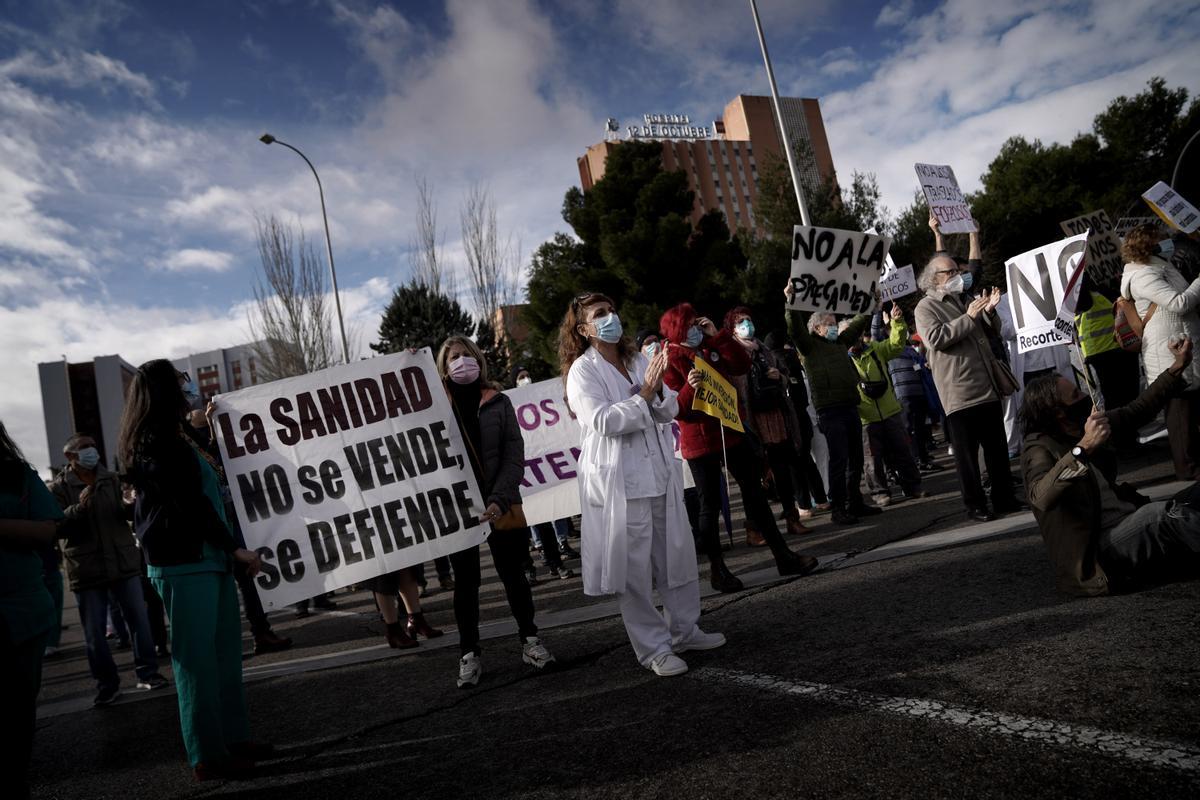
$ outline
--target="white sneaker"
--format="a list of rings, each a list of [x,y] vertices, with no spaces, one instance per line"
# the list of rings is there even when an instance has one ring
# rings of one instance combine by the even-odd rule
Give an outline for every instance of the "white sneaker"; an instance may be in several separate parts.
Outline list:
[[[707,633],[696,627],[690,636],[672,644],[675,653],[716,649],[726,644],[726,637],[719,632]]]
[[[661,677],[666,677],[680,675],[686,673],[688,669],[687,663],[672,652],[668,652],[655,657],[650,663],[649,668],[657,675]]]
[[[549,664],[557,660],[542,643],[539,637],[533,636],[526,638],[523,646],[522,659],[525,663],[533,666],[538,669],[543,669]]]
[[[482,674],[482,665],[480,657],[474,653],[469,653],[461,658],[457,686],[460,688],[477,685]]]

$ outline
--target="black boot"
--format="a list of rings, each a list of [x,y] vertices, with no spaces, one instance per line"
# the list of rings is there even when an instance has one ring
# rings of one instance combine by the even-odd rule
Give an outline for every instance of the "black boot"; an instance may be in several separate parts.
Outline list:
[[[789,549],[778,529],[773,523],[763,531],[763,535],[774,556],[779,574],[783,576],[808,574],[814,570],[818,564],[817,560],[810,556],[795,553]]]
[[[733,593],[743,589],[743,583],[729,571],[722,558],[710,558],[710,581],[713,588],[722,593]]]

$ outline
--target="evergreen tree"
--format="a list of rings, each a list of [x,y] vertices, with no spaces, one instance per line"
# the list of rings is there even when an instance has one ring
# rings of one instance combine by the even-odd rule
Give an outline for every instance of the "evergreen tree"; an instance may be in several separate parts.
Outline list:
[[[452,298],[431,289],[416,280],[397,288],[383,315],[379,331],[379,341],[369,346],[378,353],[393,353],[412,348],[430,347],[434,352],[451,335],[471,336],[474,328],[470,315]]]

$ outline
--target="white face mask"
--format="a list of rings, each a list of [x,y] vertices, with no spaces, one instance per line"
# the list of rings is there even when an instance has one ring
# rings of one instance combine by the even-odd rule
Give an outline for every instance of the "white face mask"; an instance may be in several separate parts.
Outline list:
[[[644,345],[642,353],[649,359],[653,359],[658,354],[660,347],[659,342],[654,342]]]
[[[959,274],[948,279],[943,285],[944,292],[952,294],[958,294],[963,292],[965,287],[963,275]]]
[[[526,376],[516,379],[516,386],[521,387],[528,385],[532,382],[530,377]]]

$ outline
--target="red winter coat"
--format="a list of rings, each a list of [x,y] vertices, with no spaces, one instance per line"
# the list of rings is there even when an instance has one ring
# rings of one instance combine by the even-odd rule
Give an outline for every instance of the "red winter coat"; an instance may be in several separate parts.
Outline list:
[[[691,408],[695,389],[687,382],[687,375],[693,368],[693,359],[698,354],[726,378],[741,376],[749,371],[751,361],[746,349],[734,340],[732,332],[723,329],[712,337],[705,337],[697,350],[675,343],[669,344],[668,365],[663,377],[664,384],[678,393],[679,410],[676,419],[679,424],[681,453],[685,460],[721,452],[722,446],[720,424],[716,418]],[[725,442],[727,448],[741,441],[741,434],[726,429]]]

